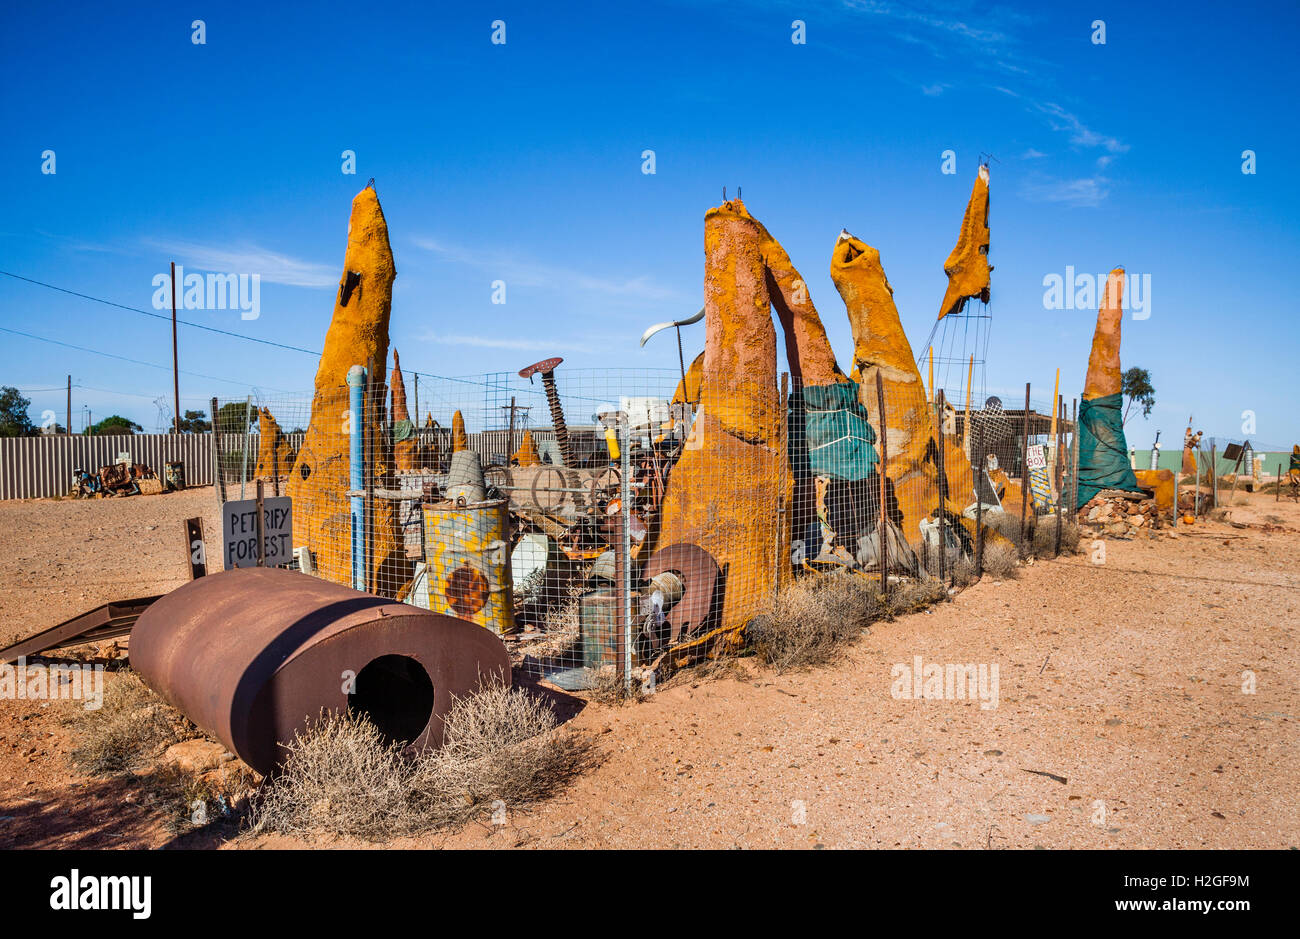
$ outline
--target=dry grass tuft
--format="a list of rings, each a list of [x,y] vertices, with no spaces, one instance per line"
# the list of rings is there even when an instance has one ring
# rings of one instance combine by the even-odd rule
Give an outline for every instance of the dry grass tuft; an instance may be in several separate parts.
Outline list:
[[[112,775],[148,768],[165,749],[175,743],[203,736],[184,716],[168,705],[132,671],[122,670],[105,688],[102,708],[87,711],[80,708],[71,720],[77,744],[70,754],[70,761],[77,770],[90,775]]]
[[[919,581],[908,581],[891,586],[889,597],[889,611],[891,615],[904,615],[918,612],[946,599],[948,595],[946,583],[934,579]]]
[[[389,744],[368,719],[336,714],[324,715],[308,733],[297,738],[280,774],[262,787],[252,801],[249,823],[252,832],[272,831],[294,834],[346,836],[376,841],[424,833],[463,823],[499,802],[512,811],[553,795],[595,762],[596,752],[591,743],[558,725],[552,708],[531,693],[497,684],[457,702],[447,718],[445,747],[413,757],[404,756],[399,745]]]
[[[758,656],[781,671],[825,664],[837,658],[844,648],[859,638],[864,627],[888,614],[888,608],[880,596],[877,580],[849,573],[804,576],[781,590],[773,600],[769,601],[751,623],[749,633]]]
[[[983,545],[983,569],[984,575],[998,580],[1013,579],[1019,576],[1019,553],[1015,545],[1000,541]]]
[[[1054,516],[1040,520],[1033,533],[1032,546],[1034,555],[1039,558],[1050,558],[1055,555],[1056,535],[1056,520]],[[1079,539],[1079,527],[1074,521],[1063,518],[1061,522],[1061,554],[1072,554],[1076,551]]]

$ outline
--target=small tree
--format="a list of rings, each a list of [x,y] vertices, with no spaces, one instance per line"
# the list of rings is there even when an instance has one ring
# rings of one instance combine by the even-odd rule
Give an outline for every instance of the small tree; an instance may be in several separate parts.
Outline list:
[[[142,426],[119,415],[111,415],[91,427],[88,431],[89,435],[99,436],[106,435],[132,435],[143,431]]]
[[[1148,418],[1156,401],[1154,388],[1151,382],[1148,370],[1132,366],[1124,372],[1122,378],[1122,394],[1126,401],[1122,422],[1126,424],[1135,405],[1140,406],[1143,418]]]
[[[212,429],[212,423],[206,419],[206,412],[202,410],[186,410],[179,423],[181,432],[186,433],[204,433]]]
[[[37,431],[27,412],[32,401],[22,395],[16,387],[4,386],[0,391],[0,437],[10,437],[29,436]]]

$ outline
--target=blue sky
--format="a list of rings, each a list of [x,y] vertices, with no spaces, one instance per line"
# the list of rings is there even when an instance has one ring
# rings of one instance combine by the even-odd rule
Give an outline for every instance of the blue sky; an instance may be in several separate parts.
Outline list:
[[[980,152],[993,152],[991,199],[993,290],[987,388],[1013,400],[1027,379],[1045,402],[1057,366],[1067,399],[1081,390],[1095,314],[1043,309],[1045,275],[1124,267],[1152,278],[1150,318],[1124,321],[1123,364],[1150,368],[1160,402],[1150,421],[1129,423],[1131,444],[1178,439],[1190,413],[1209,436],[1240,437],[1243,410],[1256,412],[1255,441],[1287,446],[1300,435],[1289,386],[1300,337],[1291,285],[1300,250],[1294,109],[1298,8],[1275,4],[769,2],[444,6],[324,3],[296,9],[205,1],[180,10],[172,4],[11,5],[0,33],[6,208],[0,224],[0,269],[148,311],[155,277],[174,259],[188,270],[261,274],[261,316],[248,322],[235,311],[184,311],[182,318],[268,341],[320,349],[342,263],[350,198],[373,176],[388,219],[397,268],[391,336],[407,367],[438,376],[510,371],[556,353],[572,368],[676,368],[671,333],[636,346],[647,324],[692,313],[702,304],[703,213],[736,187],[804,273],[841,362],[852,356],[847,319],[826,270],[841,227],[879,248],[909,335],[920,353],[946,284],[941,264],[952,247]],[[0,382],[29,390],[34,418],[50,407],[62,422],[64,376],[74,376],[74,422],[118,411],[154,429],[156,396],[171,396],[171,372],[0,332]],[[0,277],[0,327],[168,367],[171,331],[165,322]],[[181,327],[182,406],[203,407],[209,397],[311,390],[314,357]],[[356,175],[341,173],[342,150],[356,151]],[[491,44],[492,20],[506,21],[506,44]],[[702,326],[686,334],[688,357],[703,344]],[[806,22],[806,45],[790,42],[794,19]],[[506,281],[507,303],[492,304],[492,281]],[[1241,173],[1244,149],[1256,151],[1257,173]],[[957,174],[940,173],[946,149],[956,151]],[[656,174],[641,173],[644,149],[656,151]],[[204,20],[206,44],[192,44],[192,20]],[[57,173],[41,173],[43,150],[54,150]],[[1095,19],[1106,21],[1106,44],[1091,42]]]

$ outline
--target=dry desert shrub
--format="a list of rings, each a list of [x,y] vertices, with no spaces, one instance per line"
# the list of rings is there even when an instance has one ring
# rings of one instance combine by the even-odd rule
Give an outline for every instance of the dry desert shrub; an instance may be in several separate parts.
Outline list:
[[[1000,540],[983,545],[983,569],[984,575],[997,580],[1008,579],[1015,579],[1018,575],[1019,553],[1015,545]]]
[[[890,590],[888,607],[891,615],[904,615],[921,611],[947,598],[947,587],[945,583],[935,579],[908,581],[893,585]]]
[[[323,715],[310,731],[296,738],[281,772],[261,788],[252,801],[249,822],[250,831],[355,837],[375,841],[425,833],[464,822],[499,802],[511,811],[551,796],[595,762],[595,750],[588,741],[559,726],[551,707],[527,692],[497,684],[456,702],[446,720],[445,747],[414,756],[403,755],[401,744],[388,742],[367,718],[343,714]]]
[[[109,775],[147,768],[168,746],[203,735],[177,711],[169,706],[132,671],[122,670],[105,688],[101,707],[94,710],[79,709],[71,721],[76,743],[69,756],[74,767],[88,775]]]
[[[802,577],[779,591],[775,598],[769,601],[751,623],[749,633],[759,658],[781,671],[824,664],[836,658],[845,646],[856,640],[864,627],[881,618],[888,612],[875,580],[847,572]]]
[[[1033,532],[1032,545],[1034,555],[1039,558],[1049,558],[1055,556],[1056,534],[1056,518],[1052,517],[1041,520]],[[1076,523],[1067,519],[1061,519],[1061,554],[1072,554],[1076,551],[1079,539],[1079,530]]]
[[[1026,519],[1024,536],[1025,544],[1022,544],[1019,515],[1007,512],[990,512],[983,514],[982,519],[987,526],[1002,535],[1024,553],[1028,545],[1032,545],[1036,529],[1035,520],[1032,516]]]

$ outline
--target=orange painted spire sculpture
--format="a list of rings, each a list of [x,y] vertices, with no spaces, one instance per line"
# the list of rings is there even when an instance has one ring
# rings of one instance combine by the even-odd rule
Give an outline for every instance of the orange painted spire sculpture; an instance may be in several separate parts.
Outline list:
[[[375,190],[368,185],[353,199],[342,276],[316,376],[310,424],[288,484],[288,494],[294,501],[294,543],[312,550],[319,575],[338,584],[352,582],[350,530],[336,521],[349,516],[349,438],[347,373],[352,366],[386,362],[393,279],[396,273],[385,219]],[[388,500],[375,500],[374,518],[368,526],[371,536],[368,577],[372,584],[402,584],[410,575],[397,533],[396,509]],[[386,445],[381,434],[375,436],[375,466],[387,465]]]
[[[393,368],[391,374],[392,419],[394,431],[393,453],[395,470],[399,473],[416,471],[418,467],[417,446],[416,438],[410,416],[403,376],[397,351],[393,349]]]

